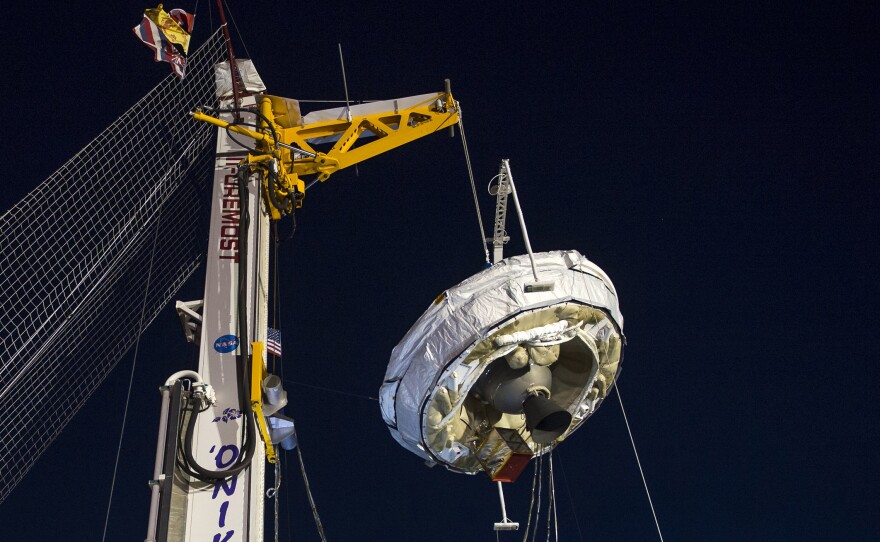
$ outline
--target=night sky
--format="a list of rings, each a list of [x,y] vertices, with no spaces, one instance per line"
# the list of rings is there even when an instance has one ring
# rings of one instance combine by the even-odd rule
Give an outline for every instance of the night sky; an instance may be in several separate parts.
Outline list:
[[[877,397],[878,207],[878,6],[873,3],[773,3],[773,7],[661,3],[616,7],[567,7],[557,3],[465,5],[343,2],[301,4],[232,1],[237,55],[253,59],[270,93],[300,99],[344,99],[337,44],[342,43],[351,100],[386,99],[442,90],[445,77],[460,101],[484,219],[490,221],[495,200],[484,190],[503,158],[510,158],[534,250],[577,249],[605,270],[617,286],[628,342],[619,385],[664,537],[668,541],[880,540]],[[280,247],[285,376],[311,486],[330,540],[495,540],[492,524],[501,517],[496,488],[487,478],[431,469],[392,441],[375,400],[391,350],[439,292],[480,271],[484,262],[460,137],[432,136],[343,172],[308,193],[294,238]],[[5,7],[2,21],[3,69],[2,212],[24,196],[169,73],[130,32],[147,6],[132,2],[93,2],[33,8],[27,2]],[[133,357],[130,351],[6,501],[0,504],[0,540],[101,540]],[[659,539],[615,394],[554,454],[560,540],[618,541]],[[106,540],[144,540],[160,399],[157,389],[173,371],[197,367],[172,306],[164,310],[142,338]],[[294,455],[290,454],[281,497],[281,540],[318,540]],[[506,492],[509,517],[526,524],[531,470]],[[198,4],[194,44],[200,44],[217,25],[213,2]],[[522,237],[510,216],[507,255],[525,253]],[[201,269],[177,298],[202,298]]]

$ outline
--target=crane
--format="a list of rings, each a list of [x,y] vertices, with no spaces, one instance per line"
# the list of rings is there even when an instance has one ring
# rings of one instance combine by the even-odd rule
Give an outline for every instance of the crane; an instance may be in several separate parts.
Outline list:
[[[256,130],[197,111],[192,115],[196,119],[253,139],[257,143],[241,165],[246,168],[262,171],[264,193],[270,205],[271,218],[278,219],[301,207],[306,188],[304,177],[313,176],[316,181],[326,181],[333,173],[440,130],[454,126],[458,119],[457,106],[448,87],[444,92],[363,104],[301,116],[296,101],[269,95],[260,97]],[[315,144],[336,142],[326,153],[315,150]]]
[[[174,373],[161,388],[162,402],[147,542],[210,540],[217,542],[263,541],[264,465],[276,462],[279,447],[292,449],[291,420],[281,412],[287,400],[279,378],[267,371],[266,343],[269,283],[269,220],[280,220],[302,206],[308,185],[327,180],[333,173],[438,131],[453,127],[458,121],[458,106],[446,84],[446,91],[301,114],[297,101],[268,94],[250,60],[233,59],[217,68],[227,74],[217,80],[232,81],[231,88],[218,88],[219,108],[200,107],[192,113],[194,119],[218,127],[204,300],[178,303],[178,312],[189,340],[199,346],[199,370]]]

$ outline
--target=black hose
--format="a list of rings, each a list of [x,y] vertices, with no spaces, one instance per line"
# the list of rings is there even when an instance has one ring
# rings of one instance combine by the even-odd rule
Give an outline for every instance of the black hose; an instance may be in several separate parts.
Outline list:
[[[267,190],[269,198],[273,206],[281,211],[288,213],[292,211],[293,204],[290,196],[287,197],[286,203],[283,203],[277,199],[277,195],[274,188],[278,183],[278,174],[270,170],[267,175],[268,179]]]
[[[249,349],[247,318],[247,237],[249,226],[248,185],[249,167],[240,167],[237,176],[240,205],[239,223],[238,292],[238,315],[239,349],[237,364],[237,376],[239,401],[243,415],[242,450],[232,467],[222,471],[218,471],[207,469],[198,464],[193,454],[193,438],[196,419],[199,413],[194,403],[188,424],[184,448],[185,462],[188,468],[183,470],[202,482],[212,483],[230,478],[250,466],[255,452],[256,430],[253,410],[248,396],[250,392]]]
[[[288,213],[292,212],[293,205],[292,198],[288,197],[286,204],[278,200],[273,187],[278,184],[278,175],[269,171],[267,175],[268,179],[268,195],[271,202],[275,208]],[[273,123],[264,115],[255,108],[231,108],[213,110],[217,113],[229,113],[244,112],[253,114],[262,120],[271,132],[274,145],[278,143],[279,139]],[[238,144],[252,152],[256,152],[256,148],[251,148],[244,145],[236,139],[230,133],[230,138]],[[238,125],[246,125],[243,123],[233,123],[229,126]],[[259,127],[248,123],[247,126],[252,126]]]
[[[251,108],[238,108],[216,109],[208,107],[204,109],[212,111],[218,114],[223,113],[234,113],[243,112],[253,114],[263,120],[266,125],[271,131],[274,145],[278,143],[279,139],[273,123],[255,107]],[[238,125],[243,125],[244,123],[231,122],[229,126]],[[243,145],[242,145],[244,148],[249,148]]]

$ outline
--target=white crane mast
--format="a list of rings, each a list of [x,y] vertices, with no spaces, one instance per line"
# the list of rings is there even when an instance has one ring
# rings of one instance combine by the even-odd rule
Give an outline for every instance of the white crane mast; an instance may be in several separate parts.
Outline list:
[[[252,354],[264,352],[254,343],[266,343],[268,299],[269,216],[259,182],[249,178],[244,192],[240,192],[239,166],[249,153],[227,130],[218,129],[212,193],[212,205],[205,277],[204,300],[177,304],[188,339],[199,346],[198,373],[180,373],[171,378],[163,389],[163,415],[170,410],[159,424],[170,429],[161,437],[157,457],[162,456],[166,466],[153,483],[163,493],[161,501],[155,489],[147,542],[168,542],[172,541],[263,542],[265,451],[249,412],[252,389],[243,390],[242,369],[250,375]],[[189,393],[201,393],[199,382],[213,391],[212,403],[197,414],[186,413],[180,389],[172,391],[178,376],[192,381]],[[234,107],[226,82],[229,69],[227,63],[218,65],[217,90],[221,110]],[[245,64],[245,88],[251,93],[266,89],[248,61],[238,61]],[[190,467],[217,475],[216,479],[200,481],[174,465],[182,455]],[[223,475],[246,455],[248,463],[237,472]],[[255,106],[254,96],[241,97],[241,108]],[[244,113],[241,122],[254,124],[254,114]],[[234,113],[223,113],[225,120],[233,121]],[[186,447],[191,442],[191,458]],[[241,213],[243,202],[248,213]],[[246,438],[253,442],[245,447]]]
[[[204,301],[198,373],[216,390],[217,401],[209,412],[199,415],[193,437],[196,463],[212,470],[224,470],[244,452],[241,448],[242,428],[247,421],[241,414],[245,407],[239,403],[236,348],[228,341],[238,341],[237,348],[243,350],[245,359],[250,359],[250,344],[241,344],[237,330],[239,309],[239,262],[246,271],[247,331],[250,342],[265,342],[267,327],[269,218],[262,204],[259,183],[248,182],[248,205],[250,220],[246,237],[246,261],[238,262],[244,250],[237,246],[239,233],[237,176],[239,164],[248,152],[233,141],[225,131],[218,129],[218,135]],[[263,541],[264,448],[258,441],[250,466],[227,481],[204,487],[190,485],[186,521],[188,533],[203,533],[208,536],[188,537],[185,540],[217,540],[225,542],[248,541]],[[253,105],[253,97],[245,97],[242,106]],[[253,432],[251,438],[260,439]]]

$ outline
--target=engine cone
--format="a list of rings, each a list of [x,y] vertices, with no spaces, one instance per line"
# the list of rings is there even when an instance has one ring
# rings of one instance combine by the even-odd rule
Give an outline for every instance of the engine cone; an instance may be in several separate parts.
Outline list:
[[[540,444],[546,444],[555,440],[567,430],[573,418],[570,413],[542,395],[537,394],[529,396],[523,403],[523,409],[526,419],[526,427],[530,432],[533,441]]]

